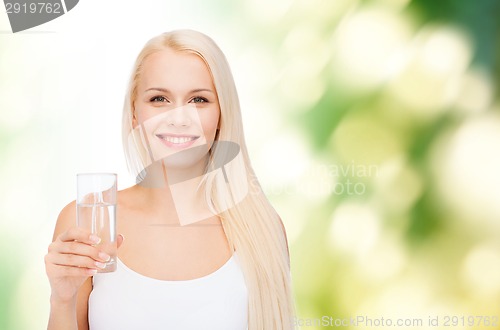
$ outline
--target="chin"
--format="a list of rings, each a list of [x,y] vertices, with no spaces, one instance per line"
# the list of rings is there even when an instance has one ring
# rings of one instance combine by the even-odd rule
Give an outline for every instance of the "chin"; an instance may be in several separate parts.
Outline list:
[[[208,158],[208,145],[204,144],[199,146],[194,147],[173,153],[161,159],[162,162],[165,166],[170,180],[169,170],[183,170],[183,172],[188,172],[191,177],[188,179],[204,174],[199,171],[205,169],[206,162]],[[193,171],[184,171],[191,169]]]

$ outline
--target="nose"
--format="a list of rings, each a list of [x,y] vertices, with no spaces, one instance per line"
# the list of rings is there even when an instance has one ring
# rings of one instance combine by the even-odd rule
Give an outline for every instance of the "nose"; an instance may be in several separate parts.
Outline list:
[[[191,120],[189,112],[184,109],[184,107],[180,107],[167,111],[166,118],[167,124],[170,126],[180,126],[178,127],[186,126],[190,126],[191,124]]]

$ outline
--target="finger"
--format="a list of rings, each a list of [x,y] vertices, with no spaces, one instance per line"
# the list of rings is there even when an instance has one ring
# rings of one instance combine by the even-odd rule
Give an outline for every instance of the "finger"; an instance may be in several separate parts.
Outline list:
[[[88,231],[81,228],[75,227],[73,227],[59,235],[58,239],[63,242],[75,241],[76,240],[83,243],[90,244],[90,245],[97,244],[100,242],[100,238],[99,238],[94,234],[92,234]]]
[[[125,238],[122,234],[119,234],[117,238],[117,248],[119,248],[123,242]]]
[[[96,274],[98,269],[81,267],[66,266],[58,265],[54,265],[54,269],[53,271],[59,275],[57,276],[65,277],[63,276],[76,277],[88,277]]]
[[[52,251],[53,253],[60,254],[78,255],[80,256],[89,257],[97,261],[106,262],[110,260],[110,256],[104,252],[99,250],[97,247],[93,246],[83,243],[75,241],[70,242],[63,242],[56,244]]]
[[[89,257],[71,254],[58,254],[54,255],[48,255],[45,262],[60,266],[68,266],[85,268],[94,269],[102,269],[106,267],[106,263],[99,261],[97,261]]]

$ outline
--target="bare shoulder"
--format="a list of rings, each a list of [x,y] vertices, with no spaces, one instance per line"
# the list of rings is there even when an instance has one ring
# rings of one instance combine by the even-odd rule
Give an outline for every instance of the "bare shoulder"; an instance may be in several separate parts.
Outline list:
[[[286,230],[283,222],[280,216],[278,214],[278,219],[283,231],[283,233],[286,239]]]
[[[54,232],[53,240],[57,239],[57,236],[71,227],[76,225],[76,201],[73,201],[68,204],[60,211],[56,224]]]
[[[137,185],[135,185],[119,191],[118,190],[117,197],[117,202],[120,206],[125,207],[129,207],[137,202],[137,199],[140,198],[140,194],[138,191]]]

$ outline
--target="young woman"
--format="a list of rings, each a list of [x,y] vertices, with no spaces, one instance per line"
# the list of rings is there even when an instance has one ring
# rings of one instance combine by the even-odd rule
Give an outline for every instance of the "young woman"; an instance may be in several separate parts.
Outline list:
[[[134,66],[125,102],[123,118],[123,141],[129,167],[137,177],[137,184],[118,193],[117,212],[118,242],[118,267],[114,273],[95,273],[110,258],[96,247],[99,238],[75,226],[75,201],[61,211],[45,261],[51,288],[51,307],[48,329],[181,329],[254,330],[292,329],[294,308],[291,290],[289,255],[285,231],[281,220],[264,195],[252,170],[244,138],[238,97],[230,69],[223,53],[209,37],[191,30],[180,30],[162,34],[150,40],[140,53]]]

